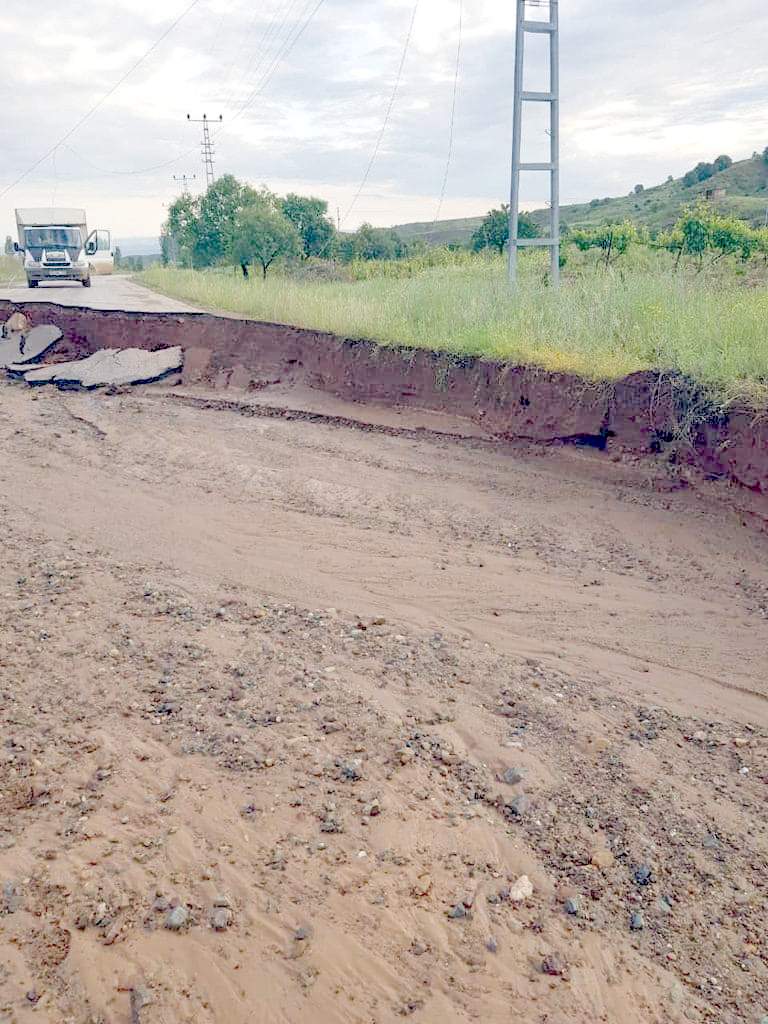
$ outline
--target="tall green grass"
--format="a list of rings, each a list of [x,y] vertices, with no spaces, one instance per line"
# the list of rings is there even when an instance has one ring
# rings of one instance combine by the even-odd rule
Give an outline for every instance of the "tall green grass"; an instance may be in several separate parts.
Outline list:
[[[765,282],[747,284],[733,267],[696,275],[690,268],[675,274],[667,253],[645,253],[615,269],[605,270],[585,261],[569,267],[559,292],[544,285],[544,265],[536,253],[523,262],[518,288],[510,292],[501,260],[471,259],[434,267],[404,277],[376,276],[357,281],[299,280],[282,274],[246,281],[230,271],[203,272],[153,266],[139,278],[154,289],[209,309],[226,311],[258,319],[318,329],[388,345],[415,346],[574,373],[594,382],[614,381],[634,371],[653,369],[679,371],[704,387],[716,406],[742,401],[760,409],[768,408],[768,289]]]

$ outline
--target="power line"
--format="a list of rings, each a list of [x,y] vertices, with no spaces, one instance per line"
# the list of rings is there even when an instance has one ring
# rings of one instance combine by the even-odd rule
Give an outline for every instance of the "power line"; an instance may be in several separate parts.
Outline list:
[[[434,221],[437,222],[440,216],[447,189],[448,181],[454,146],[454,130],[462,47],[463,25],[463,0],[458,0],[458,38],[451,112],[450,119],[449,140],[445,171]]]
[[[103,94],[75,123],[72,127],[65,132],[59,140],[10,184],[0,192],[0,199],[6,195],[47,159],[83,125],[119,88],[145,61],[173,31],[191,12],[200,2],[200,0],[192,0],[187,6],[142,55],[121,77],[118,81]]]
[[[286,0],[282,5],[276,4],[271,18],[254,53],[253,60],[250,67],[245,61],[240,73],[233,82],[231,74],[227,77],[227,86],[225,104],[229,105],[235,102],[237,94],[241,87],[249,88],[247,84],[253,82],[267,59],[273,42],[277,41],[279,50],[279,41],[283,31],[289,23],[292,12],[299,0]],[[244,58],[247,52],[247,46],[240,51]],[[236,62],[236,57],[232,64],[232,68]]]
[[[403,48],[396,78],[383,123],[376,142],[375,146],[359,187],[343,219],[343,223],[348,219],[362,192],[365,187],[377,157],[387,128],[390,120],[399,88],[405,63],[411,42],[414,25],[419,5],[419,0],[415,0],[408,29]]]
[[[230,123],[236,120],[244,113],[270,81],[280,64],[290,53],[324,4],[325,0],[318,0],[315,5],[299,26],[293,30],[293,34],[289,33],[259,82],[230,119]],[[305,12],[310,8],[306,7]]]

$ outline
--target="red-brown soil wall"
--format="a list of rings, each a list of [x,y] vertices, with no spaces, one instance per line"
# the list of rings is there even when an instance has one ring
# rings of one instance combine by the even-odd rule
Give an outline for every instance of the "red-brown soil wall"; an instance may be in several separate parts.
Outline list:
[[[571,375],[508,365],[472,357],[461,358],[421,349],[383,347],[367,341],[351,340],[318,331],[201,313],[142,313],[103,311],[41,302],[24,304],[24,311],[33,323],[54,322],[64,331],[64,339],[56,348],[56,360],[87,355],[99,348],[182,346],[185,353],[184,382],[249,389],[268,381],[297,382],[352,401],[373,401],[451,413],[472,419],[499,439],[570,440],[642,453],[662,448],[676,431],[685,390],[671,374],[647,372],[630,375],[609,387],[597,387]],[[727,478],[758,493],[768,495],[768,418],[746,410],[733,410],[726,416],[702,416],[686,426],[691,442],[679,455],[711,476]],[[16,307],[10,301],[0,299],[0,313],[4,320]]]

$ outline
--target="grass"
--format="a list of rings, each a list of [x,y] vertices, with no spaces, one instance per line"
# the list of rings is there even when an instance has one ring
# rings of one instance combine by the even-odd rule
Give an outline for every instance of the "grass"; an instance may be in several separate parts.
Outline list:
[[[650,369],[680,372],[704,388],[708,400],[719,409],[738,402],[760,410],[768,409],[768,289],[764,279],[758,283],[740,277],[736,264],[698,275],[689,268],[675,274],[668,254],[639,249],[609,271],[597,267],[593,261],[572,259],[559,292],[543,286],[544,265],[539,252],[523,259],[518,289],[510,292],[501,260],[477,259],[424,269],[407,277],[375,276],[363,281],[301,280],[275,273],[264,282],[256,278],[246,281],[231,271],[196,271],[154,266],[139,278],[151,288],[209,309],[227,311],[258,319],[324,330],[347,337],[370,339],[384,345],[407,345],[578,374],[589,382],[612,382],[634,371]]]
[[[20,280],[24,279],[24,270],[19,256],[0,255],[0,285],[5,286]]]

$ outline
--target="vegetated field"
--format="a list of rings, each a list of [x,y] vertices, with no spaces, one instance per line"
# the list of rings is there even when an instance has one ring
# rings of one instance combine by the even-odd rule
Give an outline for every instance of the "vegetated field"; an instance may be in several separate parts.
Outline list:
[[[4,255],[0,255],[0,284],[6,284],[11,283],[24,277],[24,270],[19,256]]]
[[[597,198],[582,204],[568,204],[561,207],[561,222],[571,228],[582,228],[629,219],[655,232],[668,228],[676,221],[684,207],[695,202],[697,198],[709,190],[724,190],[724,195],[714,203],[718,211],[726,216],[736,216],[758,226],[764,223],[768,206],[768,160],[761,154],[752,158],[735,162],[729,167],[693,185],[686,185],[683,178],[677,178],[624,196]],[[449,220],[396,225],[395,229],[405,241],[421,240],[430,245],[468,244],[483,218],[479,216]],[[528,214],[542,231],[548,223],[549,210],[539,209]]]
[[[346,280],[316,280],[275,273],[266,279],[244,279],[232,270],[198,271],[152,266],[140,279],[152,288],[203,307],[395,345],[415,346],[577,374],[590,381],[613,381],[637,370],[654,369],[677,371],[701,385],[718,408],[739,400],[761,409],[768,406],[768,273],[761,263],[742,273],[738,264],[724,262],[696,274],[690,267],[674,272],[674,261],[670,253],[637,249],[609,270],[597,265],[593,253],[571,255],[559,292],[545,286],[545,260],[540,252],[522,258],[519,288],[510,291],[503,260],[456,253],[454,262],[432,267],[417,259],[363,267],[368,279],[354,280],[354,267]]]

